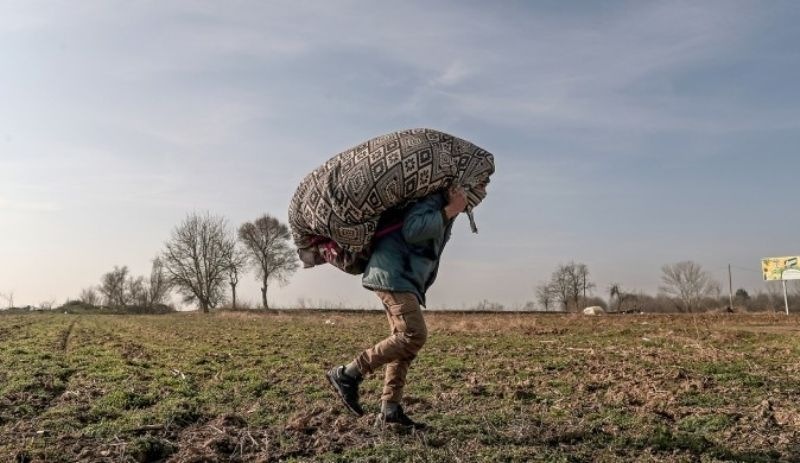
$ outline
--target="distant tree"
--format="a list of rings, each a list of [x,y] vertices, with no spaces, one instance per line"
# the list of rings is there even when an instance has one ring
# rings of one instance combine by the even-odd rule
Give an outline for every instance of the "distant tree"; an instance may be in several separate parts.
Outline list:
[[[537,310],[535,301],[526,301],[523,307],[522,306],[522,310],[527,311],[535,311]]]
[[[551,279],[548,285],[556,301],[561,304],[563,311],[568,311],[569,302],[570,300],[571,288],[569,276],[566,268],[562,265],[551,275]]]
[[[135,277],[129,274],[127,266],[117,267],[102,276],[101,283],[96,290],[92,287],[83,289],[80,294],[79,299],[83,303],[97,306],[103,302],[108,306],[124,308],[134,306],[140,309],[147,309],[164,302],[170,286],[161,259],[157,258],[152,261],[152,268],[149,280],[142,276]]]
[[[153,259],[152,264],[149,284],[147,287],[148,295],[147,297],[149,306],[153,307],[165,303],[171,287],[169,277],[166,272],[161,258],[157,257]]]
[[[758,290],[754,299],[754,309],[766,311],[773,311],[777,310],[776,301],[778,293],[775,291],[771,281],[766,281],[764,285],[764,290]]]
[[[573,261],[568,264],[560,267],[560,271],[564,272],[568,289],[569,298],[574,310],[580,310],[579,303],[583,286],[579,274],[577,266]]]
[[[96,306],[100,304],[100,298],[97,292],[94,287],[88,287],[81,290],[78,300],[84,303],[92,306]]]
[[[128,304],[141,308],[149,307],[149,292],[144,277],[140,276],[136,277],[131,276],[127,279],[125,287],[126,288]]]
[[[761,290],[757,290],[755,294],[751,296],[748,302],[747,306],[748,310],[759,311],[769,311],[774,310],[773,302],[769,294]]]
[[[42,301],[38,306],[38,310],[47,311],[52,310],[56,303],[56,301],[51,299],[51,300]]]
[[[241,225],[238,231],[239,239],[246,249],[250,261],[256,269],[258,277],[261,281],[262,307],[268,310],[267,291],[270,281],[281,283],[287,282],[289,277],[296,271],[299,265],[297,257],[289,242],[290,236],[288,227],[276,218],[266,214],[251,222],[247,222]]]
[[[14,293],[15,292],[12,291],[5,293],[0,293],[0,298],[4,299],[6,302],[6,308],[14,308]]]
[[[591,291],[596,285],[589,280],[589,272],[588,267],[584,264],[580,263],[575,265],[575,273],[576,281],[580,287],[582,291],[582,295],[583,299],[587,299],[587,291]],[[576,300],[576,306],[577,304],[577,298]]]
[[[643,292],[641,292],[631,294],[626,305],[626,310],[631,310],[648,313],[665,313],[674,312],[677,306],[676,305],[673,298],[663,294],[659,294],[655,297],[654,297]]]
[[[720,286],[700,265],[692,261],[685,261],[662,266],[662,284],[659,288],[661,292],[678,300],[680,309],[691,313],[696,308],[699,301],[704,297],[709,296],[718,291]]]
[[[103,295],[105,304],[109,306],[123,307],[129,305],[129,293],[126,289],[126,282],[128,275],[128,266],[117,267],[116,265],[113,270],[103,275],[101,279],[101,283],[99,287],[99,292]]]
[[[502,311],[506,308],[502,304],[494,302],[489,301],[487,298],[481,301],[476,305],[470,309],[476,311],[489,312],[497,312]]]
[[[536,299],[539,304],[544,308],[544,311],[550,311],[551,307],[555,302],[556,294],[554,290],[549,283],[544,283],[536,286]]]
[[[708,291],[707,296],[714,299],[721,299],[722,295],[722,288],[721,284],[712,277],[712,281],[710,282]],[[726,301],[724,305],[729,304]]]
[[[747,291],[742,288],[736,290],[734,297],[734,305],[744,306],[749,309],[751,298]]]
[[[565,312],[572,306],[573,309],[578,310],[581,304],[581,298],[587,298],[587,292],[594,288],[595,284],[589,281],[589,272],[588,267],[584,264],[572,262],[565,265],[561,265],[552,273],[550,281],[548,285],[553,293],[555,300],[561,304]]]
[[[630,293],[626,293],[623,289],[622,285],[618,283],[612,283],[609,287],[609,309],[613,309],[615,311],[623,311],[623,305],[626,300],[630,300],[636,296]]]
[[[785,308],[783,281],[778,280],[765,281],[766,293],[769,303],[767,304],[770,310],[782,312]],[[795,306],[800,298],[800,281],[796,280],[789,280],[784,282],[786,283],[786,293],[790,311],[796,310]]]
[[[775,280],[770,280],[765,283],[766,291],[767,296],[769,301],[770,310],[778,311],[784,308],[783,292],[782,287],[782,282]]]
[[[235,243],[231,238],[224,218],[207,214],[192,213],[179,225],[174,229],[170,238],[165,245],[161,260],[171,283],[182,295],[185,302],[197,302],[204,313],[208,313],[209,309],[214,307],[224,299],[224,288],[228,267],[228,258]]]
[[[230,286],[232,295],[232,308],[235,309],[237,308],[236,288],[240,280],[240,276],[246,269],[248,262],[248,256],[245,251],[237,246],[234,246],[231,253],[228,257],[227,268],[228,282]]]

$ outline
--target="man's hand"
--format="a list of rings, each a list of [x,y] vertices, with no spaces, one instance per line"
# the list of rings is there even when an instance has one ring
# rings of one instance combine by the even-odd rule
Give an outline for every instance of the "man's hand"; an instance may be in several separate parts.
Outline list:
[[[447,193],[448,204],[444,208],[444,212],[448,219],[451,219],[455,217],[460,213],[464,211],[467,205],[467,197],[463,188],[459,187],[451,187]]]

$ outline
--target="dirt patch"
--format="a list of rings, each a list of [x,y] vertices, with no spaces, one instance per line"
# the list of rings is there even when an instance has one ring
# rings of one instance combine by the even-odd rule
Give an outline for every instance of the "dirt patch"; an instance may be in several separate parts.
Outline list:
[[[292,416],[283,427],[251,427],[243,416],[233,414],[221,416],[207,422],[190,426],[184,429],[175,437],[174,444],[180,450],[169,457],[169,462],[178,463],[198,462],[259,461],[267,462],[280,461],[290,458],[309,457],[330,452],[335,453],[339,452],[346,446],[362,446],[374,433],[370,425],[371,417],[357,419],[343,414],[334,407],[317,407],[301,411]]]
[[[65,353],[68,353],[69,344],[73,331],[76,322],[74,319],[68,326],[61,334],[58,340],[60,352],[61,351]]]

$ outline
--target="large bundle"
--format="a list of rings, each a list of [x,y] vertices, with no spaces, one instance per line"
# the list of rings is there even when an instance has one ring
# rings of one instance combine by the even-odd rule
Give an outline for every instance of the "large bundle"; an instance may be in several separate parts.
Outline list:
[[[471,189],[494,172],[494,160],[491,154],[469,142],[445,133],[429,129],[411,129],[379,136],[336,155],[305,177],[297,189],[290,204],[289,219],[294,241],[302,257],[304,250],[314,249],[321,241],[331,240],[341,249],[350,253],[362,253],[368,250],[379,220],[384,212],[404,205],[452,185],[464,186],[467,192],[469,213],[483,199],[482,193]]]

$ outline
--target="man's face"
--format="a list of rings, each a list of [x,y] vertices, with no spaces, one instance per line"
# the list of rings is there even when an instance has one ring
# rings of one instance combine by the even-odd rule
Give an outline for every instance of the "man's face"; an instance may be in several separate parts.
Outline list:
[[[486,189],[489,183],[489,179],[485,178],[480,181],[475,185],[474,189],[479,192],[484,193],[486,193]]]

